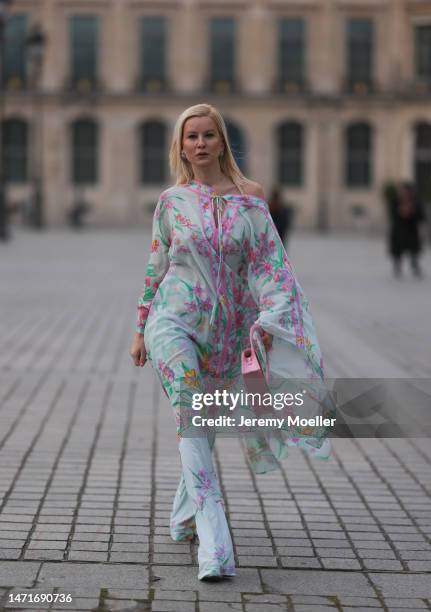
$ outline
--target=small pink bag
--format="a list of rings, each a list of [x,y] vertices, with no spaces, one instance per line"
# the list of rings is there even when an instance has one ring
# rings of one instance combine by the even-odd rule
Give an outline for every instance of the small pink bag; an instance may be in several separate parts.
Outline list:
[[[265,393],[269,393],[268,381],[269,379],[268,356],[265,348],[263,348],[265,368],[265,372],[263,371],[255,349],[255,342],[253,337],[255,333],[260,333],[261,328],[257,324],[253,324],[250,329],[250,347],[243,350],[241,356],[241,369],[247,392],[252,393],[259,393],[261,398]],[[268,413],[272,410],[270,406],[258,402],[253,404],[256,415]]]

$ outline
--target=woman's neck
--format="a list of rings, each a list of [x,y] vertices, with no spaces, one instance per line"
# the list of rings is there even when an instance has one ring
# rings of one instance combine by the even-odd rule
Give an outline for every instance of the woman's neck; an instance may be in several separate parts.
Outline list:
[[[232,183],[224,173],[218,168],[212,168],[204,169],[200,168],[198,169],[194,169],[194,179],[198,182],[208,185],[212,187],[217,187],[222,186],[228,182]]]

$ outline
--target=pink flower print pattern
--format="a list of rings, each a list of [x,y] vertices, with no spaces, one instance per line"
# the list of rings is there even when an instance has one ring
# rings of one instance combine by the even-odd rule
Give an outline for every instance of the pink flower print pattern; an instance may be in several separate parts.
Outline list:
[[[218,563],[221,574],[224,575],[234,574],[235,570],[234,566],[231,562],[231,556],[228,551],[224,545],[221,545],[216,548],[213,559]]]
[[[138,309],[138,325],[143,326],[144,326],[149,314],[149,308],[144,306],[139,306]]]
[[[196,247],[199,254],[205,257],[209,257],[210,250],[208,245],[205,240],[199,240],[197,241],[196,242]]]
[[[210,496],[214,496],[217,501],[223,499],[215,480],[216,477],[214,472],[211,476],[203,467],[196,473],[192,471],[196,483],[194,486],[197,491],[197,493],[195,501],[199,509],[202,509],[206,499]]]
[[[173,383],[175,379],[175,375],[174,371],[170,368],[161,360],[159,360],[158,363],[158,368],[164,378],[166,378],[169,383]]]
[[[201,307],[204,312],[210,312],[212,309],[212,304],[209,298],[207,298],[201,302]]]
[[[270,298],[266,296],[263,296],[260,301],[260,306],[263,308],[271,308],[274,304],[273,300]]]
[[[192,228],[192,222],[188,218],[183,215],[179,213],[175,215],[175,220],[179,222],[182,225],[188,228]]]
[[[201,298],[203,294],[203,289],[198,281],[195,286],[193,288],[193,294],[197,297]]]
[[[187,312],[192,313],[197,312],[198,308],[197,304],[193,302],[185,302],[185,304]]]

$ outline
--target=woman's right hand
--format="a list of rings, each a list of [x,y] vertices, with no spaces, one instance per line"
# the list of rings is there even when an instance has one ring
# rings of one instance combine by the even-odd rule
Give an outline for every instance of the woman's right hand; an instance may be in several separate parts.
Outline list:
[[[135,365],[139,367],[143,367],[147,360],[147,353],[144,342],[144,337],[141,333],[136,332],[134,336],[130,350],[130,354],[132,358]]]

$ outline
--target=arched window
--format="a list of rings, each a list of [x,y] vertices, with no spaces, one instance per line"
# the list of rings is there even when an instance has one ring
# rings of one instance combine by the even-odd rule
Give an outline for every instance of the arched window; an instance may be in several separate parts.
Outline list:
[[[345,137],[345,184],[349,187],[357,187],[361,188],[370,186],[372,182],[372,159],[373,131],[371,126],[366,123],[358,123],[350,125],[346,128]]]
[[[300,187],[303,183],[304,178],[303,165],[304,150],[303,139],[303,126],[295,122],[287,122],[279,126],[277,134],[278,158],[278,182],[283,185],[295,187]]]
[[[415,125],[415,180],[420,198],[427,203],[431,203],[431,123],[420,122]]]
[[[9,119],[2,122],[1,138],[1,147],[2,157],[1,161],[4,174],[4,179],[6,183],[25,183],[28,179],[28,126],[26,121],[18,119]]]
[[[71,140],[72,182],[76,185],[87,185],[96,184],[98,180],[98,160],[99,138],[99,131],[97,123],[92,119],[79,119],[72,123],[71,130]]]
[[[232,152],[236,162],[240,168],[241,172],[246,173],[246,159],[244,142],[243,131],[235,123],[230,121],[225,121],[229,140]]]
[[[140,182],[143,184],[163,184],[166,180],[166,128],[163,123],[156,121],[149,121],[140,126],[139,131],[140,161]]]

